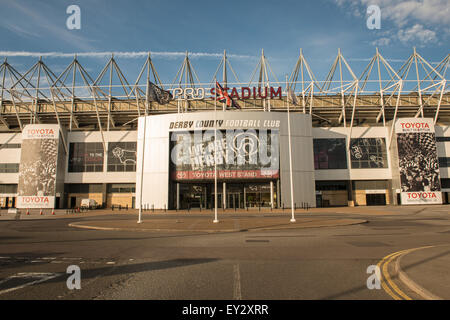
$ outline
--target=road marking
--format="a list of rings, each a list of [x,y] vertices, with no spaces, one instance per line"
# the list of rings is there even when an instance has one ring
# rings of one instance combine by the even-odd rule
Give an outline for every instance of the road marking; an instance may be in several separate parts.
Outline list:
[[[390,277],[388,267],[391,262],[396,258],[405,252],[401,252],[393,255],[385,262],[382,268],[382,273],[386,279],[391,288],[402,298],[405,300],[413,300],[401,290],[398,287],[393,281]]]
[[[234,272],[234,286],[233,299],[236,300],[240,300],[242,299],[241,290],[240,271],[239,264],[237,263],[233,266]]]
[[[423,247],[415,248],[403,250],[396,252],[390,254],[382,259],[377,265],[380,269],[382,274],[382,280],[381,278],[383,288],[390,296],[396,300],[413,300],[405,293],[394,283],[389,274],[389,264],[404,255],[417,250],[433,247],[434,246],[425,246]],[[383,281],[384,278],[387,281]]]
[[[38,279],[21,285],[6,289],[0,291],[0,295],[3,294],[20,289],[33,285],[41,283],[57,277],[61,275],[61,273],[41,273],[31,272],[27,272],[25,273],[18,273],[5,279],[0,281],[0,285],[4,284],[5,283],[10,280],[17,279],[23,279],[27,280],[28,279],[32,280],[37,278]]]

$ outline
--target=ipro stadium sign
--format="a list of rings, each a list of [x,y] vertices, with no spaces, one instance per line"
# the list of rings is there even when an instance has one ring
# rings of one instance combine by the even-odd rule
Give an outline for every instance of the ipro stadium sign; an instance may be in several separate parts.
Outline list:
[[[254,99],[282,99],[282,87],[235,87],[229,88],[225,87],[224,90],[229,94],[230,98],[235,99],[243,100]],[[176,100],[186,99],[191,100],[203,100],[206,96],[204,88],[173,88],[172,91],[173,98]],[[209,91],[211,98],[215,96],[216,92],[216,88],[211,88]]]

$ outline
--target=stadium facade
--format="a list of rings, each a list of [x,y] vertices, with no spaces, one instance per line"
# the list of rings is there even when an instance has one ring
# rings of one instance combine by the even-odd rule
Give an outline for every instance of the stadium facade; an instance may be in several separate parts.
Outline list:
[[[172,84],[162,84],[150,55],[146,59],[135,82],[129,83],[113,56],[94,80],[76,58],[57,76],[41,59],[22,75],[6,59],[0,66],[0,208],[76,208],[84,198],[94,199],[105,206],[140,207],[160,209],[209,208],[214,206],[214,178],[217,173],[219,207],[234,208],[291,207],[290,166],[292,160],[292,170],[294,205],[298,207],[432,204],[450,203],[450,97],[446,77],[450,54],[433,66],[414,51],[399,70],[394,70],[378,51],[358,78],[339,50],[326,79],[317,81],[301,51],[291,76],[282,81],[276,79],[263,52],[249,83],[239,81],[225,53],[210,83],[200,83],[187,54]],[[236,82],[229,82],[229,70]]]

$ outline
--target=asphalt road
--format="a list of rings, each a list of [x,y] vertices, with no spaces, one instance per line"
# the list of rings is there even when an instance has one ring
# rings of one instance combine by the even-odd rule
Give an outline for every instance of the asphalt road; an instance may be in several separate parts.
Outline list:
[[[424,207],[397,207],[388,209],[395,215],[365,215],[363,206],[359,215],[340,213],[321,213],[320,216],[366,219],[369,223],[340,227],[329,227],[292,230],[222,233],[102,231],[67,227],[70,222],[106,219],[125,219],[117,214],[80,218],[0,221],[0,299],[199,299],[203,300],[216,299],[296,299],[393,299],[384,289],[367,289],[368,266],[375,265],[384,257],[396,251],[430,245],[450,244],[450,221],[449,206]],[[69,290],[65,282],[69,276],[66,272],[69,265],[78,265],[81,270],[81,290]]]

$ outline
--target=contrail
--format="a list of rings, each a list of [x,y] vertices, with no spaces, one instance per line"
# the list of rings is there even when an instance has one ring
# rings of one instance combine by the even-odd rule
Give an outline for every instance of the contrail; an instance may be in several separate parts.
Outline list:
[[[146,57],[150,53],[146,51],[132,52],[86,52],[74,53],[52,52],[39,52],[17,51],[0,51],[0,56],[7,57],[33,57],[37,58],[41,57],[56,58],[65,58],[77,56],[78,57],[89,57],[106,58],[112,56],[123,58],[139,58]],[[176,58],[185,56],[187,52],[156,52],[150,51],[151,57],[166,58]],[[189,58],[220,58],[224,55],[221,53],[188,52]],[[247,55],[227,54],[227,57],[239,59],[255,59],[258,57]]]

